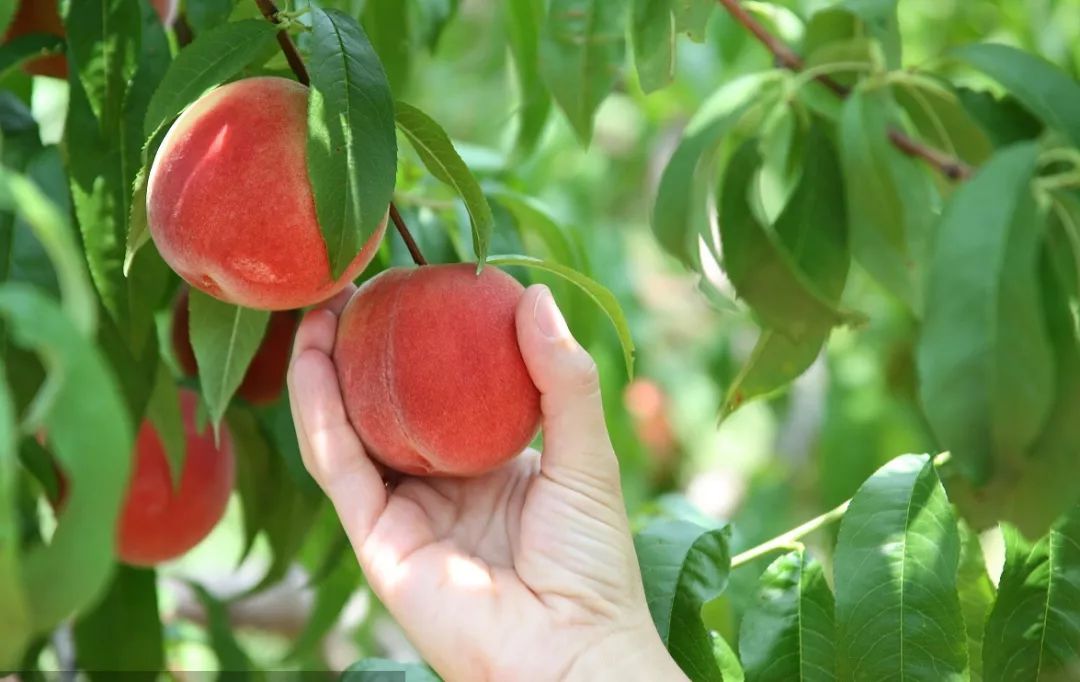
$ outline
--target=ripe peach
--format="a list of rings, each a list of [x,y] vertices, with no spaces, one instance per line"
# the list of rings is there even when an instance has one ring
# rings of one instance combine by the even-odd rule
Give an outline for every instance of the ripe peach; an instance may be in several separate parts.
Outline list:
[[[44,33],[63,37],[65,32],[58,8],[58,0],[21,0],[3,39],[4,43],[20,36],[37,33]],[[60,53],[30,60],[23,65],[24,71],[32,75],[49,76],[62,79],[67,78],[67,64],[66,57]]]
[[[237,394],[252,404],[259,405],[272,403],[279,397],[285,384],[293,337],[299,321],[299,311],[279,311],[271,314],[263,340],[237,390]],[[190,340],[188,293],[186,288],[177,298],[173,312],[172,337],[173,350],[186,376],[198,375],[197,363]]]
[[[150,170],[147,199],[149,229],[162,257],[186,282],[226,302],[268,310],[287,310],[315,304],[333,296],[360,273],[373,258],[386,228],[386,216],[339,279],[332,278],[327,250],[319,226],[306,166],[307,88],[294,81],[277,77],[254,77],[224,85],[203,96],[177,119],[164,139]]]
[[[180,399],[186,437],[186,455],[179,485],[175,486],[170,477],[169,465],[163,444],[149,420],[143,421],[136,438],[133,469],[118,528],[118,555],[129,564],[149,566],[180,556],[204,539],[223,516],[233,485],[235,465],[229,433],[223,428],[220,448],[215,446],[212,430],[208,424],[202,433],[196,431],[197,395],[187,390],[181,392]]]
[[[508,274],[488,265],[478,276],[472,263],[389,269],[367,282],[355,293],[341,314],[333,356],[348,417],[371,456],[392,468],[408,474],[475,475],[491,470],[519,453],[535,435],[539,420],[539,394],[529,375],[518,346],[514,311],[524,289]]]
[[[66,33],[58,10],[59,0],[21,0],[2,42],[5,43],[14,38],[32,33],[44,33],[64,37]],[[67,79],[67,60],[64,54],[55,54],[31,60],[24,65],[24,71],[32,75],[49,76],[62,79]],[[175,20],[179,0],[151,0],[152,5],[166,28],[170,27]]]

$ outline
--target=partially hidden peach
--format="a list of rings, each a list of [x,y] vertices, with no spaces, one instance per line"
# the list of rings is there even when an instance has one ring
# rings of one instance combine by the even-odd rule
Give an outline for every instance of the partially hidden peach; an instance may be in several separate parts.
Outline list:
[[[473,263],[389,269],[364,284],[352,297],[340,317],[333,355],[347,414],[370,455],[392,469],[409,474],[468,476],[488,472],[519,453],[536,434],[539,421],[539,394],[530,377],[516,341],[515,310],[524,289],[508,274],[488,265],[478,276]]]
[[[186,440],[185,460],[178,487],[172,480],[164,445],[149,420],[143,422],[137,434],[131,478],[119,521],[118,536],[118,555],[128,564],[150,566],[181,556],[203,540],[222,518],[233,487],[235,466],[230,436],[226,428],[222,427],[220,447],[216,446],[210,425],[199,433],[196,427],[197,395],[184,389],[180,397]]]
[[[299,322],[299,311],[278,311],[271,314],[264,337],[252,360],[237,390],[238,395],[254,405],[262,405],[272,403],[280,396],[285,385],[293,337]],[[174,353],[186,376],[198,375],[198,366],[190,340],[189,305],[189,292],[185,288],[174,304],[171,336]]]
[[[164,260],[189,284],[221,300],[247,307],[270,310],[295,309],[319,303],[333,296],[360,273],[373,258],[386,229],[386,216],[340,277],[334,278],[318,221],[306,164],[308,88],[294,81],[277,77],[254,77],[219,86],[198,100],[179,117],[166,135],[152,165],[148,180],[147,203],[149,230]]]
[[[58,0],[21,0],[3,38],[3,43],[24,35],[39,33],[65,37],[65,30],[58,9]],[[55,54],[30,60],[23,65],[23,70],[32,75],[47,76],[63,79],[67,78],[67,62],[64,54]]]
[[[2,42],[5,43],[14,38],[29,34],[42,33],[65,37],[66,33],[59,12],[59,0],[21,0],[18,6]],[[55,54],[30,60],[23,67],[24,71],[32,75],[47,76],[66,80],[68,71],[66,55]],[[176,19],[178,0],[150,0],[164,27],[170,27]]]

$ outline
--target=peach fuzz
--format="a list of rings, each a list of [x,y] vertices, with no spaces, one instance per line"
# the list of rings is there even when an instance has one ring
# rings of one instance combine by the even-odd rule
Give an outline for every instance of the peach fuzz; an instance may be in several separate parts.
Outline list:
[[[294,81],[277,77],[256,77],[233,82],[210,91],[186,110],[171,127],[157,153],[149,175],[147,198],[148,226],[162,258],[189,284],[223,301],[256,309],[285,310],[311,306],[330,298],[361,273],[375,255],[386,228],[386,217],[339,278],[332,278],[326,247],[320,230],[306,164],[308,88]]]
[[[514,312],[523,292],[522,286],[507,274],[489,265],[477,276],[474,263],[389,269],[364,284],[353,296],[340,316],[333,356],[347,415],[371,456],[391,468],[407,474],[470,476],[490,471],[521,452],[537,432],[540,415],[540,398],[519,351]]]
[[[132,474],[119,521],[118,536],[118,554],[124,562],[135,565],[151,566],[180,556],[202,541],[223,517],[233,486],[235,465],[230,436],[223,426],[220,448],[215,446],[213,432],[208,424],[202,433],[196,431],[197,395],[184,389],[180,397],[186,440],[185,460],[178,487],[173,484],[164,445],[149,420],[144,420],[137,434]]]
[[[274,402],[281,394],[285,385],[293,338],[299,322],[299,311],[278,311],[271,314],[263,339],[247,370],[236,394],[254,405],[262,405]],[[173,311],[171,336],[174,353],[186,376],[197,376],[198,366],[190,340],[189,309],[189,294],[186,289],[177,297]]]

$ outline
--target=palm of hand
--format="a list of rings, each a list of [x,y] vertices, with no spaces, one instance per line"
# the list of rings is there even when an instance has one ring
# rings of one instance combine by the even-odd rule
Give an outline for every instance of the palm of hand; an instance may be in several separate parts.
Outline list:
[[[609,511],[608,493],[583,478],[542,472],[538,452],[529,451],[506,466],[483,477],[471,479],[405,479],[392,492],[367,541],[358,550],[374,589],[407,630],[425,629],[440,639],[433,647],[420,643],[426,657],[437,657],[441,651],[454,652],[453,660],[432,660],[440,670],[459,668],[465,677],[501,679],[500,669],[518,669],[531,658],[526,668],[547,679],[561,678],[577,653],[590,646],[592,633],[607,633],[627,604],[643,597],[626,591],[626,584],[635,584],[636,565],[626,565],[625,522]],[[568,656],[538,655],[537,641]],[[498,642],[503,659],[492,661],[486,652],[493,642]],[[520,629],[507,629],[506,622],[522,624]]]

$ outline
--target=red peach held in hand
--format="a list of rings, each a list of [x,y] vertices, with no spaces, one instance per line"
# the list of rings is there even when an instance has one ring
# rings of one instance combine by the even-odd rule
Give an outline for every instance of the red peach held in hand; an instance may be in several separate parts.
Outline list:
[[[522,451],[536,434],[540,418],[539,396],[519,351],[514,311],[524,291],[519,282],[491,265],[477,275],[474,263],[390,269],[364,284],[351,298],[340,318],[333,356],[348,417],[371,456],[393,469],[409,474],[472,476],[494,469]]]
[[[292,342],[299,320],[299,311],[278,311],[271,314],[263,339],[252,360],[237,391],[238,395],[254,405],[272,404],[281,394],[285,385]],[[189,310],[189,294],[186,288],[178,297],[174,305],[171,337],[174,353],[186,376],[198,375],[198,366],[190,339]]]
[[[285,310],[315,305],[335,295],[370,263],[385,232],[386,216],[340,277],[334,278],[318,221],[306,163],[308,88],[294,81],[277,77],[254,77],[223,85],[206,94],[184,112],[171,127],[155,157],[148,179],[147,206],[149,229],[163,259],[189,284],[223,301],[256,309]]]

